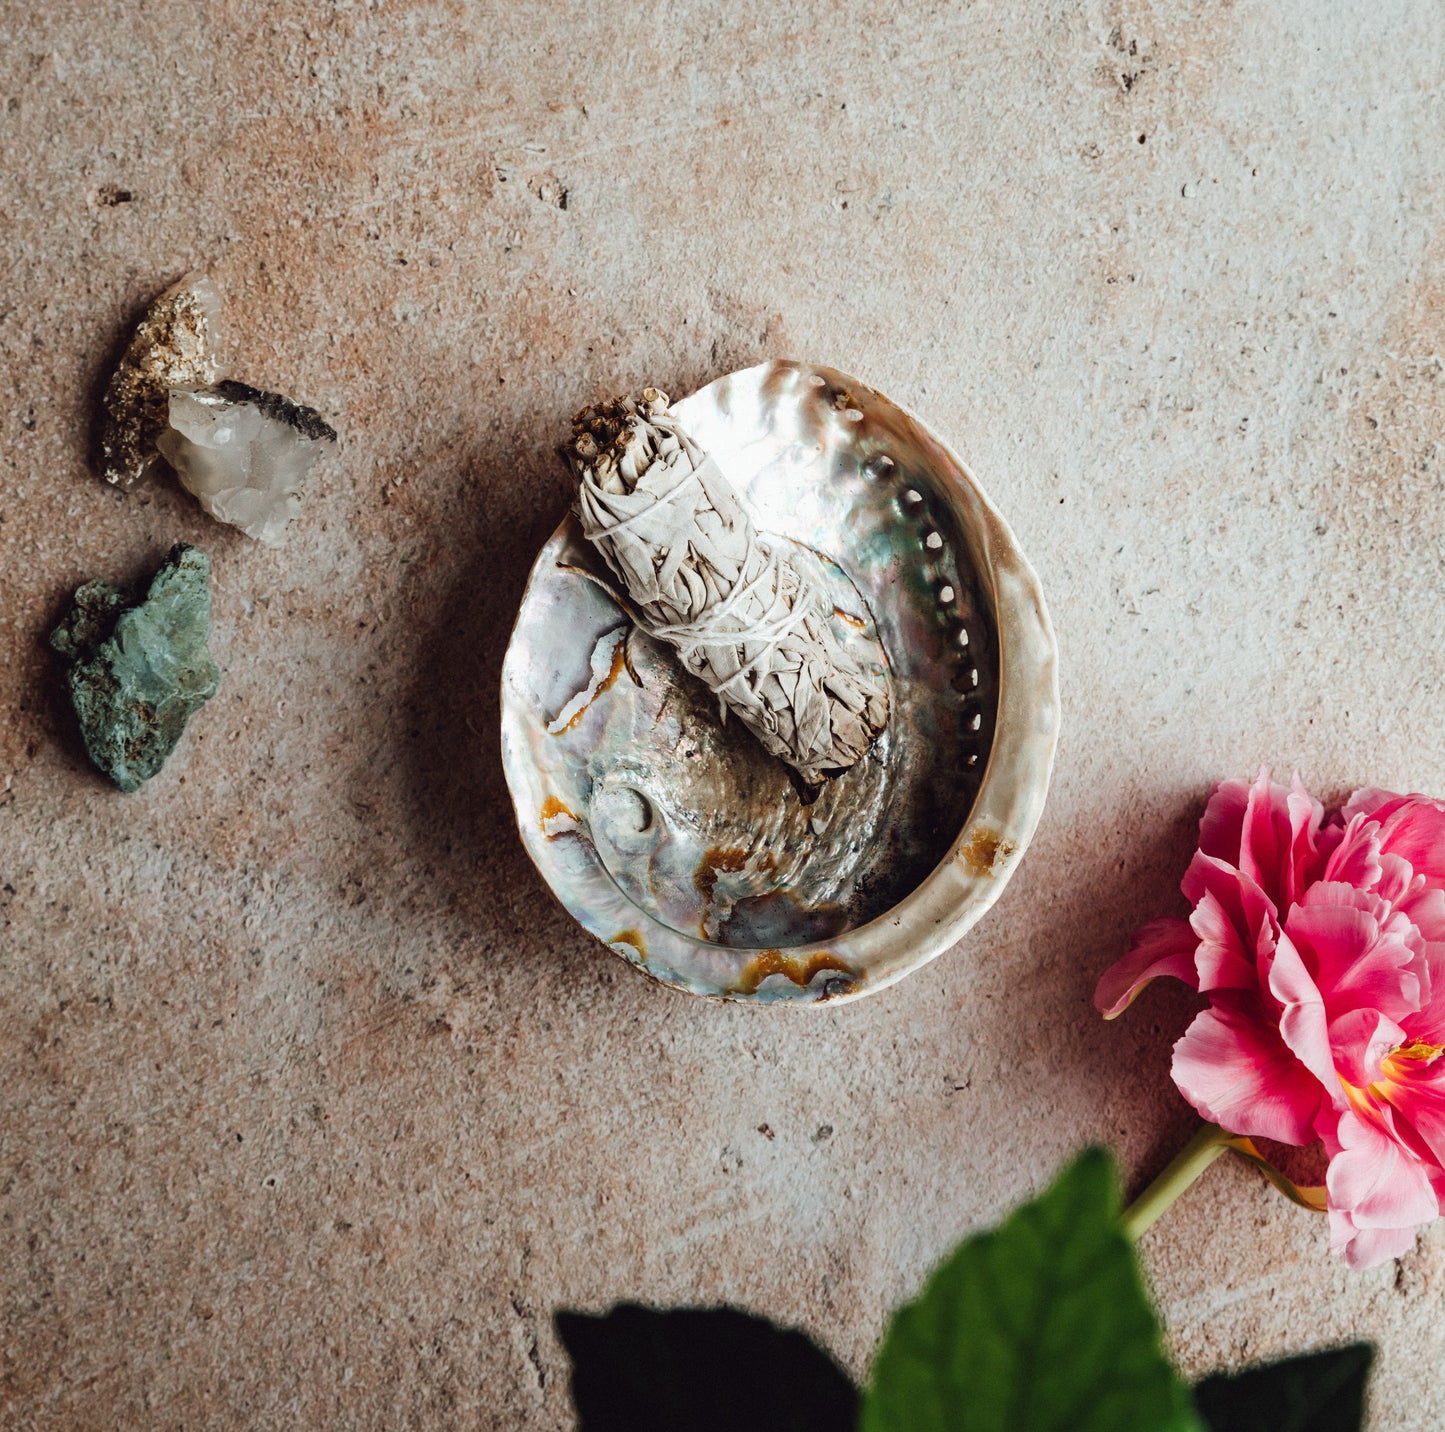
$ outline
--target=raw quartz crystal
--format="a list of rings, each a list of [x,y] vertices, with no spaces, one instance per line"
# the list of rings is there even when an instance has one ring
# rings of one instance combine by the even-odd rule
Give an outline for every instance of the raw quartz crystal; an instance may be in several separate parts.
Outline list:
[[[276,395],[231,380],[198,390],[174,389],[169,394],[169,424],[157,444],[185,487],[210,515],[273,547],[281,544],[289,522],[300,510],[299,488],[316,459],[336,444],[336,433],[317,412]]]
[[[220,381],[225,371],[216,353],[221,307],[220,293],[209,277],[196,271],[163,292],[140,321],[106,389],[98,449],[103,477],[122,488],[133,488],[163,456],[207,512],[271,546],[278,545],[300,506],[299,487],[314,460],[336,442],[336,432],[315,412],[274,394],[238,382]]]
[[[762,537],[718,466],[679,426],[663,393],[649,387],[636,400],[625,398],[582,411],[573,420],[573,439],[563,452],[579,482],[578,511],[584,535],[595,545],[623,585],[640,627],[675,646],[684,667],[718,695],[723,712],[734,712],[768,751],[786,761],[811,787],[854,766],[882,732],[890,715],[886,674],[864,669],[832,627],[832,604],[780,550]]]
[[[197,272],[187,275],[160,296],[141,319],[105,390],[98,453],[103,477],[112,484],[128,490],[140,482],[157,463],[156,442],[168,422],[169,389],[214,384],[223,372],[216,354],[221,302],[218,290],[208,275]]]
[[[122,590],[104,581],[89,581],[76,590],[70,610],[50,636],[51,647],[69,663],[65,685],[91,762],[123,791],[132,792],[159,770],[179,740],[191,715],[217,691],[220,673],[207,648],[211,614],[209,557],[197,549],[183,544],[175,546],[151,581],[145,597],[134,605]]]

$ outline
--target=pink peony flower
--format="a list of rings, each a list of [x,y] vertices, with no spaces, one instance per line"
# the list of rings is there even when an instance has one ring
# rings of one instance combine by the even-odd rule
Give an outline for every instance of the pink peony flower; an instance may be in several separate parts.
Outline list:
[[[1215,787],[1201,822],[1199,845],[1181,886],[1193,909],[1190,919],[1157,919],[1137,932],[1128,953],[1101,978],[1094,1001],[1106,1018],[1120,1014],[1152,978],[1167,975],[1183,980],[1210,1000],[1175,1047],[1172,1074],[1182,1094],[1202,1115],[1232,1133],[1299,1145],[1321,1140],[1330,1159],[1326,1184],[1332,1248],[1359,1270],[1400,1255],[1413,1245],[1416,1227],[1439,1216],[1445,1191],[1445,876],[1445,802],[1362,789],[1330,820],[1296,777],[1290,788],[1271,782],[1266,769],[1253,784],[1226,782]]]

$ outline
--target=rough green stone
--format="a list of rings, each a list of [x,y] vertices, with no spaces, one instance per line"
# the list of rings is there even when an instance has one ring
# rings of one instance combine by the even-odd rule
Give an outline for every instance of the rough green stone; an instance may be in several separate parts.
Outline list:
[[[49,638],[52,648],[71,663],[65,682],[88,754],[94,765],[124,791],[132,792],[159,770],[179,740],[191,715],[216,692],[221,675],[207,648],[211,614],[209,557],[198,549],[184,544],[175,546],[150,583],[145,599],[132,605],[121,590],[104,581],[89,581],[76,590],[70,610]]]
[[[69,610],[59,626],[50,635],[50,646],[69,661],[78,662],[90,655],[113,630],[116,617],[129,603],[124,591],[100,579],[85,583],[76,590]]]

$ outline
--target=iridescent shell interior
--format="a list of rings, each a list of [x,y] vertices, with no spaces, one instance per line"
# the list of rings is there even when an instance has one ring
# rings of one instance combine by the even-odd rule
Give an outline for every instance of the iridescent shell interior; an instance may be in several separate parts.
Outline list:
[[[953,456],[915,419],[879,394],[832,370],[779,361],[727,376],[674,405],[674,411],[742,495],[760,528],[829,591],[839,634],[890,679],[891,722],[866,758],[813,797],[677,663],[670,649],[637,631],[604,587],[613,580],[569,515],[534,563],[503,671],[503,757],[524,843],[551,887],[582,924],[626,958],[665,983],[716,997],[812,1002],[866,993],[937,952],[939,931],[959,933],[974,906],[981,913],[1031,833],[1047,780],[1056,717],[1052,639],[1033,578],[1003,525]],[[1000,719],[999,534],[1031,587],[1034,686],[1045,707],[1026,780],[1038,788],[1004,830],[990,827],[962,859],[984,886],[920,897],[957,856],[990,766]],[[924,913],[942,894],[949,908]]]

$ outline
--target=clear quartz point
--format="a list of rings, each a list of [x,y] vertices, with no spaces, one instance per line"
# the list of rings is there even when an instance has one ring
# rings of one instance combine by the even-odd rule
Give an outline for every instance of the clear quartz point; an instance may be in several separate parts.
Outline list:
[[[229,380],[204,389],[173,388],[169,395],[168,426],[156,444],[187,490],[195,496],[210,515],[273,547],[282,544],[289,523],[300,511],[300,487],[316,459],[335,445],[337,434],[318,413],[275,394]]]

